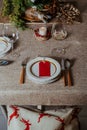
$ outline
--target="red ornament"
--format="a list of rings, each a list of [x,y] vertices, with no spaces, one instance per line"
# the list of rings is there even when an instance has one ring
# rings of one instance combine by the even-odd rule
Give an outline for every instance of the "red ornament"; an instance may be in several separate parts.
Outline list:
[[[13,109],[13,113],[9,116],[9,122],[8,122],[10,125],[10,122],[14,117],[17,118],[19,117],[18,111],[19,111],[18,107],[14,106],[9,106]]]
[[[38,123],[42,120],[40,119],[43,118],[45,116],[49,117],[52,116],[46,113],[41,113],[39,114]]]
[[[64,123],[64,119],[63,119],[59,117],[57,117],[56,120],[61,121],[59,122]]]
[[[65,120],[59,117],[57,117],[56,120],[61,122],[62,124],[61,130],[64,130],[64,125],[65,125],[64,121]]]
[[[24,130],[30,130],[31,123],[29,123],[29,120],[26,120],[23,118],[19,121],[23,122],[26,127]]]

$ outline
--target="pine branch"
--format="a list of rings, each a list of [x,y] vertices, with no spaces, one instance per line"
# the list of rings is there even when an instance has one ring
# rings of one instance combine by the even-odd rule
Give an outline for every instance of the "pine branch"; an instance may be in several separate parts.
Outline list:
[[[11,14],[12,10],[12,2],[8,0],[3,0],[3,5],[2,14],[5,16],[7,16]]]

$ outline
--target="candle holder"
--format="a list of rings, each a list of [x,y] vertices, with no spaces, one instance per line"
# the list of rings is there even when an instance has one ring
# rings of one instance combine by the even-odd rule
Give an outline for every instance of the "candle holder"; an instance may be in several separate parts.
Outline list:
[[[67,32],[62,25],[54,23],[52,26],[52,32],[51,30],[52,36],[55,40],[62,40],[66,38],[67,36]]]
[[[34,30],[35,38],[40,41],[44,41],[48,40],[51,36],[51,33],[49,29],[45,26],[38,28]]]

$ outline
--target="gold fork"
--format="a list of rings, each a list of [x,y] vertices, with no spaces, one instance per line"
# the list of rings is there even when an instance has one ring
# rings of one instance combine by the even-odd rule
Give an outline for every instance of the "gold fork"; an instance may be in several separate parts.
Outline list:
[[[28,57],[23,60],[21,66],[22,64],[22,67],[20,75],[20,84],[21,84],[25,83],[25,79],[26,69],[26,65],[29,59],[29,57]]]

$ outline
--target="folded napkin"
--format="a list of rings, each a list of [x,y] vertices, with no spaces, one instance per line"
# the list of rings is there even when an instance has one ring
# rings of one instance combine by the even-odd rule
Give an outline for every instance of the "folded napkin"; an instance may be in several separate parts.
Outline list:
[[[51,76],[50,63],[49,61],[40,61],[39,64],[39,76]]]

